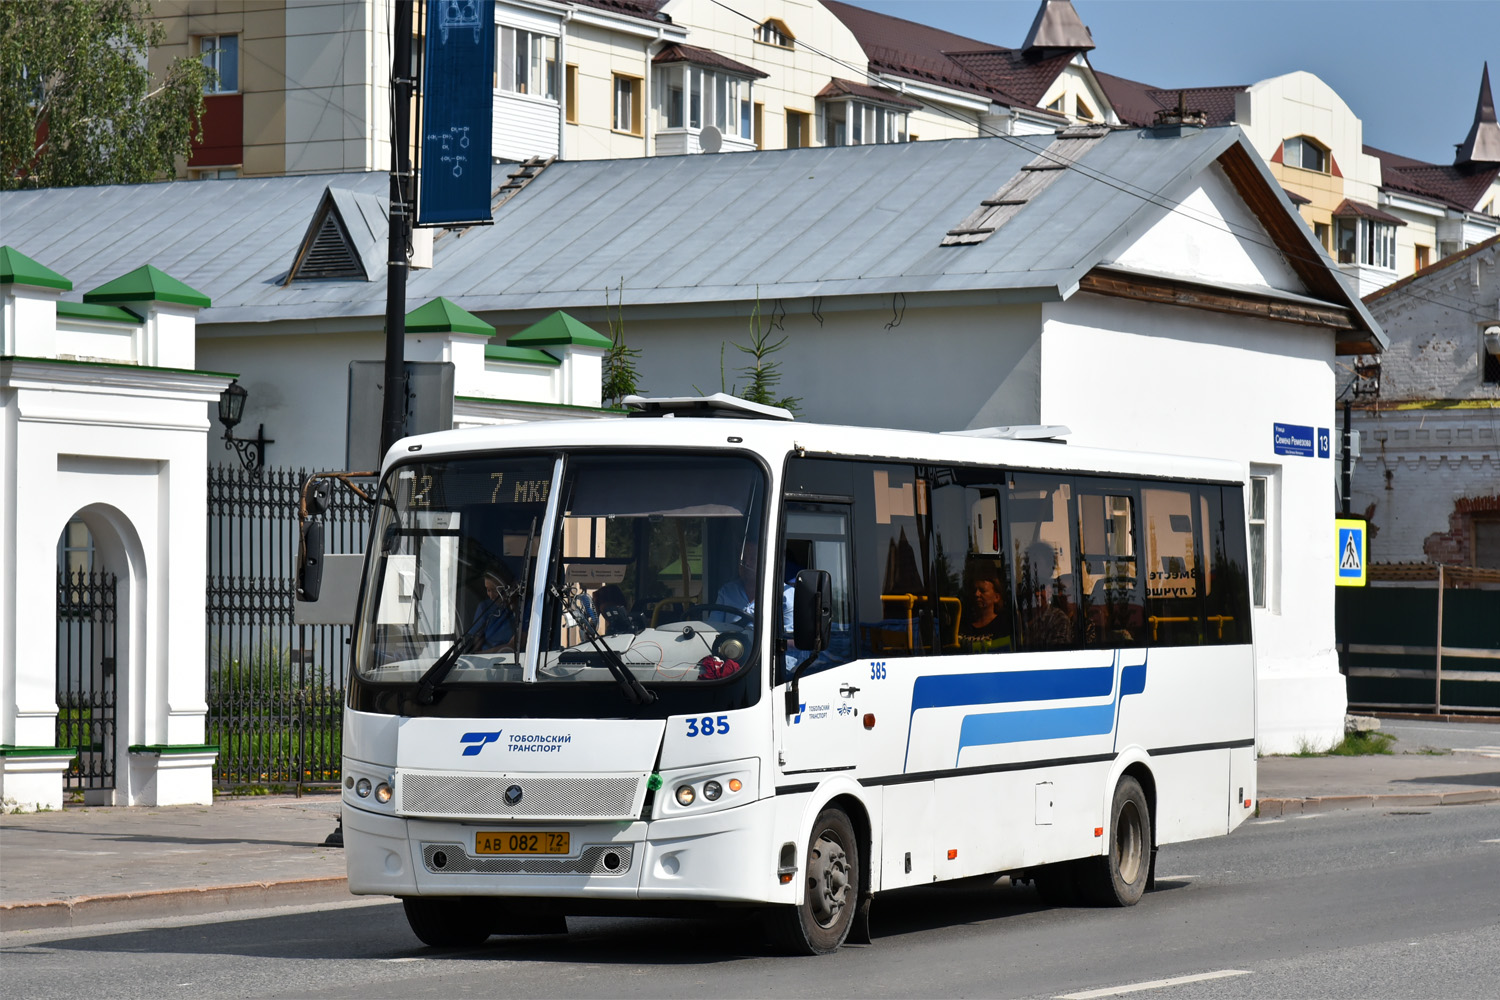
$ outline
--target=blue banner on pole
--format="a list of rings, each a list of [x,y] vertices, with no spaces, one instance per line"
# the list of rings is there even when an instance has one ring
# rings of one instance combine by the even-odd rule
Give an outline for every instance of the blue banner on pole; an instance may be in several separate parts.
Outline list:
[[[494,0],[428,0],[423,70],[421,163],[417,221],[418,226],[470,225],[491,223],[491,196],[492,102],[495,60]]]

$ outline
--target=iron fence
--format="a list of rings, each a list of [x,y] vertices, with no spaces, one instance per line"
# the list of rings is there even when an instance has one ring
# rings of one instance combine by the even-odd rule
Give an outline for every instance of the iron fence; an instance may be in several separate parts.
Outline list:
[[[340,778],[342,709],[349,666],[350,625],[308,626],[294,623],[298,504],[306,470],[264,468],[257,474],[226,465],[208,470],[207,674],[208,742],[220,748],[214,776],[219,785],[285,786],[336,783]],[[370,509],[353,493],[336,487],[324,519],[326,552],[353,553],[364,550]]]
[[[57,572],[57,636],[56,657],[58,714],[55,746],[77,749],[78,754],[64,775],[64,790],[94,791],[115,789],[117,748],[116,705],[116,575],[106,572]]]

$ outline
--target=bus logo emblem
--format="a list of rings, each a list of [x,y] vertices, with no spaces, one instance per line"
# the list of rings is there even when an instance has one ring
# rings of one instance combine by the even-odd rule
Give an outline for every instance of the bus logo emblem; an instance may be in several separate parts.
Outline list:
[[[460,743],[473,745],[466,747],[461,753],[465,756],[478,756],[483,748],[490,743],[498,742],[502,731],[494,732],[472,732],[463,734],[460,739]]]
[[[507,788],[504,794],[504,800],[507,805],[512,807],[519,804],[523,796],[523,791],[519,785],[512,785]]]

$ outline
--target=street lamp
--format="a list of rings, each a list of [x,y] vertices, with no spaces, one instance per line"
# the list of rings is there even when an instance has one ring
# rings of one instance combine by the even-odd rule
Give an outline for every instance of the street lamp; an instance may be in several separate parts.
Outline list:
[[[225,428],[224,439],[226,449],[233,448],[238,454],[243,466],[247,471],[258,472],[265,465],[265,446],[275,440],[265,438],[263,424],[259,425],[256,439],[234,438],[232,430],[241,420],[248,393],[246,389],[238,385],[237,380],[233,380],[221,393],[218,403],[218,418]]]

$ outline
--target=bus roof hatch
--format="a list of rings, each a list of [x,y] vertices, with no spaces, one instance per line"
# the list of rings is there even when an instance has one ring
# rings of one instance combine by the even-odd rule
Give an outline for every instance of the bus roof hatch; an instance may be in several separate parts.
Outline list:
[[[1066,443],[1064,439],[1071,434],[1070,428],[1064,425],[1012,425],[977,428],[942,432],[951,435],[993,439],[1051,441],[1059,443]]]
[[[755,403],[720,392],[708,396],[690,397],[646,397],[631,395],[624,398],[621,403],[629,410],[628,417],[671,417],[794,420],[793,414],[785,408]]]

